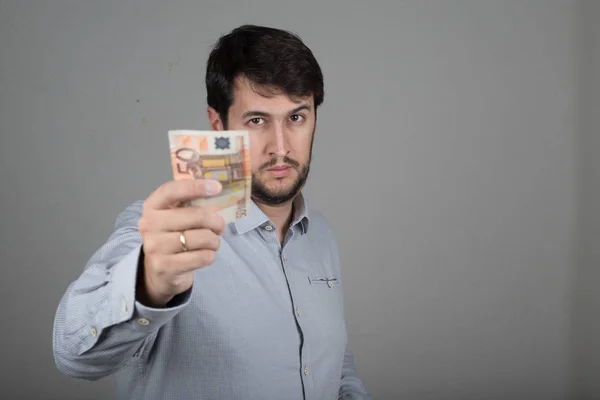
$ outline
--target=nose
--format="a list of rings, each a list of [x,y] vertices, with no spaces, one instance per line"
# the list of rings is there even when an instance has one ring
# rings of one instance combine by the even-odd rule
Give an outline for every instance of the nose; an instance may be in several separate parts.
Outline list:
[[[272,150],[270,153],[271,156],[282,157],[286,156],[289,152],[287,140],[285,131],[282,124],[275,124],[274,129],[273,135],[274,139]]]

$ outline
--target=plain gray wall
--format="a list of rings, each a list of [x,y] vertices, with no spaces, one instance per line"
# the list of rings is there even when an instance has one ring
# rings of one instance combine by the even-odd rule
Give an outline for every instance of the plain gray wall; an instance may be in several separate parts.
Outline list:
[[[577,240],[578,270],[576,276],[574,290],[576,296],[573,317],[573,385],[575,389],[574,395],[577,399],[594,400],[600,399],[600,210],[600,33],[600,0],[583,0],[581,4],[581,38],[582,54],[579,71],[581,99],[579,108],[581,132],[578,143],[578,157],[580,170],[579,225]]]
[[[598,350],[598,245],[600,192],[596,180],[600,166],[592,146],[597,150],[599,119],[575,106],[584,98],[598,106],[600,57],[597,48],[583,49],[581,19],[585,19],[597,38],[585,41],[591,48],[600,41],[598,3],[584,12],[576,0],[430,0],[362,2],[304,0],[286,3],[278,0],[232,1],[66,1],[0,0],[0,91],[1,233],[2,366],[0,390],[6,399],[110,399],[113,393],[112,380],[86,383],[61,376],[53,364],[51,332],[55,309],[69,282],[77,278],[87,260],[109,235],[116,215],[132,201],[146,197],[156,186],[171,178],[166,130],[181,128],[206,128],[204,70],[209,47],[219,36],[243,22],[264,24],[297,31],[314,51],[324,70],[327,95],[319,120],[312,173],[306,192],[312,205],[324,212],[337,231],[344,271],[349,338],[359,371],[374,399],[484,399],[569,399],[577,388],[589,387],[587,399],[600,397]],[[595,91],[583,90],[581,70],[593,74]],[[579,61],[583,53],[592,52],[585,69]],[[583,205],[596,217],[588,219],[582,212]]]

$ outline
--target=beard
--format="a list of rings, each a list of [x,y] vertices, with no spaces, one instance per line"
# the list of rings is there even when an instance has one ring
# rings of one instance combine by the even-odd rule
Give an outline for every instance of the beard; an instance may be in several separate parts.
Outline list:
[[[286,203],[294,199],[300,192],[307,180],[310,169],[310,158],[306,164],[302,166],[296,161],[286,156],[281,160],[286,164],[290,166],[297,171],[298,175],[290,187],[277,190],[269,189],[258,177],[257,173],[252,173],[252,182],[251,195],[256,201],[266,205],[275,206]],[[278,158],[274,158],[260,167],[258,173],[267,169],[277,164]]]
[[[314,132],[311,140],[308,160],[305,165],[301,165],[298,161],[292,159],[286,156],[282,158],[282,162],[290,166],[297,171],[298,175],[296,179],[289,188],[275,191],[268,188],[258,177],[259,173],[267,169],[276,165],[279,159],[277,156],[268,162],[260,166],[257,172],[252,174],[251,197],[258,202],[271,206],[277,206],[293,200],[300,192],[305,184],[309,174],[312,157],[312,153],[314,141]]]

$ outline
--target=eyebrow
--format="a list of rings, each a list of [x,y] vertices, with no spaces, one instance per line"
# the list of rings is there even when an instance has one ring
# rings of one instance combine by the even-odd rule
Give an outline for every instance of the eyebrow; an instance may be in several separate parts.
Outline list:
[[[255,117],[269,117],[270,115],[269,113],[261,111],[255,110],[251,110],[246,112],[242,115],[242,118]],[[295,108],[288,113],[288,115],[291,115],[303,110],[310,110],[309,104],[308,106],[306,103]]]

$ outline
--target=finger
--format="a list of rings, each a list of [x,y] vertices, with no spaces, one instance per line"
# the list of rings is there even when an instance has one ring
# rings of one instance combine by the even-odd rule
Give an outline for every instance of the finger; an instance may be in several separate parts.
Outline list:
[[[184,243],[182,243],[181,238],[182,233],[176,232],[162,232],[151,235],[144,239],[144,252],[147,254],[176,254],[184,251],[207,250],[211,250],[215,251],[219,249],[220,245],[220,237],[209,229],[194,229],[183,232],[183,239]]]
[[[154,265],[170,275],[180,275],[211,265],[216,260],[216,251],[204,249],[202,250],[197,250],[177,253],[160,257],[156,257],[152,258]]]
[[[198,198],[214,196],[220,193],[222,189],[221,183],[217,180],[191,179],[184,179],[182,180],[175,180],[167,182],[158,187],[144,202],[144,206],[149,209],[167,209]]]
[[[186,230],[201,229],[208,229],[220,235],[225,231],[225,225],[223,217],[216,212],[201,206],[190,206],[167,210],[158,210],[145,215],[143,221],[139,221],[141,226],[140,231],[153,232],[178,232]]]
[[[213,264],[216,259],[216,251],[212,250],[202,249],[204,250],[197,250],[184,252],[173,255],[174,262],[180,263],[180,267],[178,269],[181,273],[185,273],[193,271],[197,269],[209,266]]]

